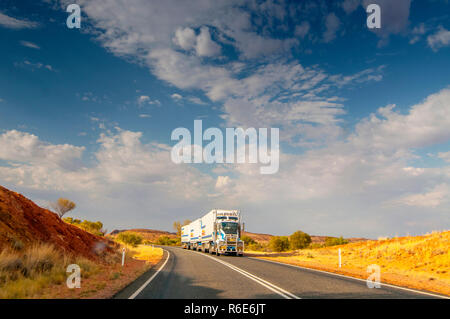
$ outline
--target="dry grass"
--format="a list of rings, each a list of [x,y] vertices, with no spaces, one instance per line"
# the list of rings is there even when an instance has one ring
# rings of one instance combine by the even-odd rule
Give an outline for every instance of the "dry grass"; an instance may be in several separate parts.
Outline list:
[[[156,263],[162,258],[163,254],[163,250],[160,248],[156,248],[152,246],[148,245],[140,245],[138,246],[129,248],[133,254],[133,258],[137,259],[138,260],[142,260],[153,263]]]
[[[20,251],[9,249],[5,249],[0,252],[0,299],[35,298],[42,289],[52,285],[64,283],[67,277],[66,268],[69,264],[74,263],[78,264],[82,270],[82,277],[87,277],[99,270],[98,266],[91,261],[85,258],[71,258],[57,250],[51,244],[37,244]]]
[[[436,232],[422,236],[387,239],[383,238],[377,241],[369,241],[318,249],[307,249],[275,256],[268,254],[260,257],[282,262],[346,274],[362,278],[367,278],[366,270],[368,265],[375,264],[380,265],[382,281],[418,289],[422,289],[450,295],[450,231]],[[338,251],[340,247],[342,252],[342,268],[338,268]]]

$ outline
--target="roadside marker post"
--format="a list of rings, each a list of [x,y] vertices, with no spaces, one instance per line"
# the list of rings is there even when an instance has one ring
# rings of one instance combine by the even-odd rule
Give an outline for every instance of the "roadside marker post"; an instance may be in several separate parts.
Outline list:
[[[123,248],[122,251],[122,268],[124,266],[125,258],[125,248]]]
[[[341,248],[338,249],[339,255],[339,268],[341,268]]]

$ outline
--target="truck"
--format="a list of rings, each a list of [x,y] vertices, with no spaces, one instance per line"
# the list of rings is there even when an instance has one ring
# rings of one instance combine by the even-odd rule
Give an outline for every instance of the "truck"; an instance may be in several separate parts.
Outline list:
[[[181,227],[181,244],[184,249],[189,249],[218,255],[225,254],[229,254],[237,256],[243,256],[244,248],[244,243],[241,239],[241,214],[239,210],[232,210],[214,209],[202,217],[195,220],[189,224]]]

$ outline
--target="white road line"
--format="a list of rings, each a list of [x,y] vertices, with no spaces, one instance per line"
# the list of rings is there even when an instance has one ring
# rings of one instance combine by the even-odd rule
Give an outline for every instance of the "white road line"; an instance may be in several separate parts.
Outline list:
[[[316,269],[299,266],[270,260],[257,258],[255,257],[246,257],[248,258],[256,260],[264,261],[291,267],[314,271],[317,272],[329,274],[334,276],[347,278],[364,282],[366,282],[366,280],[359,278],[349,276],[330,272]],[[407,291],[425,295],[431,296],[444,299],[450,299],[450,297],[435,294],[416,290],[408,288],[393,285],[384,283],[380,283],[381,286],[384,286],[393,288]]]
[[[241,274],[256,282],[274,292],[286,299],[301,299],[301,298],[275,285],[246,271],[243,270],[229,263],[223,261],[219,259],[203,253],[197,252],[196,253],[212,259],[213,260],[220,263]]]
[[[170,257],[170,252],[165,250],[163,251],[165,251],[169,254],[168,255],[164,263],[163,264],[143,285],[131,295],[128,299],[135,299],[140,293],[157,275],[164,267],[167,263]]]

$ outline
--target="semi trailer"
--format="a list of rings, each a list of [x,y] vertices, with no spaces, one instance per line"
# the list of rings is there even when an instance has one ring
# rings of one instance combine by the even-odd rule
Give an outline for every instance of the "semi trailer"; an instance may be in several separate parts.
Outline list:
[[[193,221],[189,224],[181,227],[181,243],[183,248],[206,252],[217,255],[226,254],[232,254],[238,256],[242,256],[244,251],[244,243],[241,239],[241,215],[239,210],[228,210],[214,209],[202,217]]]

